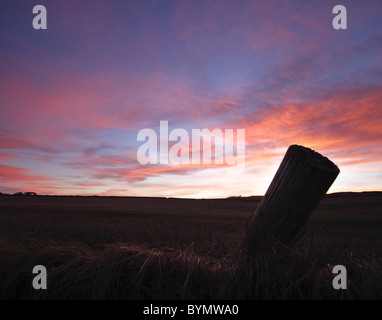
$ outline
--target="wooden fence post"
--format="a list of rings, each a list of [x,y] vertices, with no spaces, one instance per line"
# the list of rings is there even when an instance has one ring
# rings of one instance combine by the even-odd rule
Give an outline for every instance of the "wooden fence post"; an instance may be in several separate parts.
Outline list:
[[[308,148],[296,145],[292,145],[288,149],[281,164],[266,193],[248,224],[242,243],[242,248],[246,256],[253,256],[259,250],[268,248],[269,244],[280,243],[287,244],[296,239],[301,232],[311,214],[318,205],[340,172],[337,166],[327,158]]]

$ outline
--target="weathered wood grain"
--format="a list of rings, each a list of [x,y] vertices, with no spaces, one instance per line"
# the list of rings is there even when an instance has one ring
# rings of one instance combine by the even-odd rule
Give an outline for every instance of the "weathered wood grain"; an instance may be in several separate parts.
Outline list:
[[[281,164],[272,181],[263,199],[247,225],[247,229],[242,243],[242,247],[247,255],[251,255],[260,249],[266,249],[268,245],[276,242],[287,244],[296,239],[303,229],[309,217],[322,199],[340,172],[337,166],[327,158],[308,148],[296,145],[292,145],[288,149]]]

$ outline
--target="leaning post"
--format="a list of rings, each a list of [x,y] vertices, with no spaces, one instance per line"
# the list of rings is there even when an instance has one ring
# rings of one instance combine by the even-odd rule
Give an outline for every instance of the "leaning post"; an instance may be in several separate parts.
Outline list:
[[[309,217],[322,199],[340,172],[337,166],[327,158],[316,152],[308,148],[297,145],[291,145],[288,149],[264,197],[248,223],[242,243],[242,249],[245,256],[254,256],[257,251],[269,248],[270,244],[281,243],[287,245],[297,238],[301,233]]]

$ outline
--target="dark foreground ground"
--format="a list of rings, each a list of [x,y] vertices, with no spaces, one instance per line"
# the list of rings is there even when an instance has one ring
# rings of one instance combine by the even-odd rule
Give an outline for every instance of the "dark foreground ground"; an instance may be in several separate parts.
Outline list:
[[[245,229],[246,223],[259,203],[260,197],[207,200],[148,198],[92,197],[0,196],[0,299],[354,299],[382,299],[382,193],[347,193],[327,195],[310,219],[306,232],[292,248],[286,248],[260,253],[253,262],[243,265],[234,265],[232,260]],[[34,290],[32,286],[32,270],[35,265],[44,265],[48,271],[48,290]],[[333,290],[333,265],[345,265],[348,273],[347,290]]]

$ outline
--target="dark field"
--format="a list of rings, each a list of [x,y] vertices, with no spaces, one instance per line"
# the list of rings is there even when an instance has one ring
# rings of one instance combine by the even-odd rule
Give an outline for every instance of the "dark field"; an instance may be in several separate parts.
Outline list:
[[[92,197],[0,196],[0,299],[7,299],[359,299],[382,299],[382,193],[347,193],[327,195],[310,219],[305,233],[293,247],[271,250],[266,253],[259,253],[254,261],[244,265],[233,265],[232,260],[245,230],[246,223],[259,203],[261,197],[205,200],[149,198]],[[48,269],[48,290],[34,290],[31,285],[33,277],[32,268],[40,263]],[[332,286],[332,267],[339,264],[344,265],[348,272],[348,290],[335,290]]]

